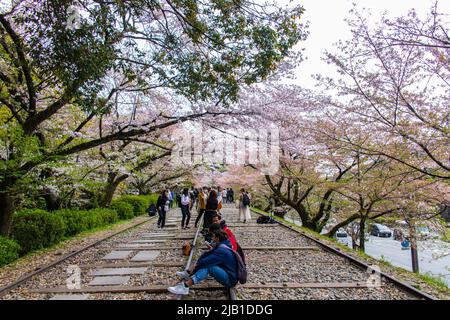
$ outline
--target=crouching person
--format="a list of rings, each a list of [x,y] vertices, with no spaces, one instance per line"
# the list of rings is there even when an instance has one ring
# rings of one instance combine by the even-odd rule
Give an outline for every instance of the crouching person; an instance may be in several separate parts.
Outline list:
[[[184,280],[175,286],[167,288],[170,292],[179,295],[188,295],[190,286],[197,284],[206,279],[210,276],[227,288],[232,288],[237,284],[238,280],[238,264],[237,259],[232,250],[230,242],[226,233],[222,230],[215,230],[212,236],[214,243],[207,252],[203,253],[198,260],[194,270],[190,273],[186,271],[176,273]]]

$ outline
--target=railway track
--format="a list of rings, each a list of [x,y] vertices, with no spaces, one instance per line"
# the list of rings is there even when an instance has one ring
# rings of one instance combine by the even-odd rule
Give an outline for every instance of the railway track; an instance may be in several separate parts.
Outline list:
[[[167,287],[180,281],[174,273],[179,270],[191,268],[203,249],[200,228],[184,230],[180,228],[180,215],[178,207],[169,212],[166,229],[156,229],[156,218],[149,219],[93,243],[17,280],[0,290],[0,299],[121,299],[144,300],[181,300],[200,299],[227,300],[304,299],[434,299],[432,297],[383,273],[374,273],[370,266],[294,229],[287,225],[279,222],[273,225],[258,225],[254,222],[260,214],[252,211],[252,222],[246,223],[239,222],[237,210],[233,207],[226,205],[222,211],[224,218],[243,248],[246,255],[249,278],[248,283],[227,291],[213,280],[208,280],[203,284],[195,286],[188,296],[174,296],[167,291]],[[193,245],[189,257],[183,256],[181,248],[185,241],[192,241]],[[77,284],[75,274],[68,274],[67,270],[75,268],[81,274]]]

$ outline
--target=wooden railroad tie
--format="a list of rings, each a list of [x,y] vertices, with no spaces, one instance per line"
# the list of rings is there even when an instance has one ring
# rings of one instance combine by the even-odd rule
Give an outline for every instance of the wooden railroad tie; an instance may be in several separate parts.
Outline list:
[[[138,292],[159,293],[164,293],[168,292],[168,285],[156,285],[152,286],[100,286],[86,287],[79,289],[70,289],[66,287],[32,289],[31,292],[36,293],[102,293],[106,292],[115,293],[134,293]],[[315,282],[317,283],[266,283],[262,284],[256,283],[249,283],[242,285],[238,285],[235,289],[297,289],[306,288],[327,289],[334,288],[332,289],[349,288],[365,288],[372,287],[366,283],[368,282],[341,282],[321,283]],[[190,289],[195,290],[210,291],[217,290],[226,290],[221,284],[205,284],[203,285],[195,285]]]

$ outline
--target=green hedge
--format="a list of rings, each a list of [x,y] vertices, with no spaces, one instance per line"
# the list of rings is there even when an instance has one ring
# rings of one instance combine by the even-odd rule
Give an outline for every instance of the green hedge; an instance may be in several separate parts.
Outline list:
[[[130,204],[133,208],[133,212],[134,216],[138,216],[146,213],[146,209],[148,208],[149,204],[149,198],[148,196],[128,195],[124,195],[116,199],[115,202],[124,202]]]
[[[117,212],[116,211],[111,209],[107,209],[97,208],[98,209],[93,209],[86,212],[87,216],[88,214],[88,219],[89,229],[91,229],[115,223],[115,222],[119,221],[119,217]]]
[[[20,246],[16,241],[2,237],[0,235],[0,267],[9,263],[19,258]]]
[[[21,248],[19,253],[24,254],[30,251],[50,246],[57,243],[62,240],[65,232],[64,218],[53,213],[38,209],[25,209],[18,212],[14,215],[10,234],[12,239],[16,240],[19,244]]]
[[[81,232],[89,229],[88,218],[86,214],[86,211],[78,210],[64,209],[66,210],[62,210],[54,211],[53,213],[62,217],[65,223],[65,236],[68,237],[73,236]]]
[[[125,201],[118,200],[114,200],[116,201],[113,201],[110,207],[110,209],[112,209],[116,211],[117,212],[120,219],[123,220],[129,219],[134,217],[134,210],[133,205]]]
[[[88,210],[80,210],[70,209],[58,210],[51,212],[39,209],[23,209],[14,214],[10,234],[10,239],[0,237],[0,266],[11,262],[20,256],[37,249],[48,247],[57,243],[65,238],[73,236],[81,232],[92,229],[115,223],[121,219],[129,219],[139,215],[145,214],[150,203],[156,203],[157,195],[141,196],[129,195],[125,195],[114,200],[109,209],[100,208]]]
[[[117,222],[119,219],[118,213],[114,210],[110,209],[101,209],[81,210],[77,210],[66,209],[62,210],[57,210],[52,213],[63,218],[65,226],[64,236],[67,237],[73,236],[81,232],[95,228],[100,227]]]

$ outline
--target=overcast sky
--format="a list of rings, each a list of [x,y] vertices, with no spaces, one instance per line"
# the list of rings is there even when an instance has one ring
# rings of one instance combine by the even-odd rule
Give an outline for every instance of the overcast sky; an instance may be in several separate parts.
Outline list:
[[[320,60],[324,50],[332,48],[332,44],[336,42],[340,39],[348,39],[350,35],[347,24],[344,19],[349,16],[348,12],[352,7],[352,3],[356,3],[358,8],[365,8],[370,9],[372,15],[370,19],[377,22],[385,11],[389,17],[395,17],[406,14],[413,7],[420,16],[425,16],[435,1],[425,0],[320,0],[293,0],[293,3],[298,3],[304,6],[306,10],[304,16],[304,21],[310,21],[310,34],[307,40],[300,45],[305,48],[304,55],[307,59],[296,69],[297,80],[292,81],[296,84],[309,88],[314,88],[314,82],[309,75],[319,73],[328,74],[335,69]],[[439,0],[438,5],[438,11],[442,13],[450,14],[450,1]]]

